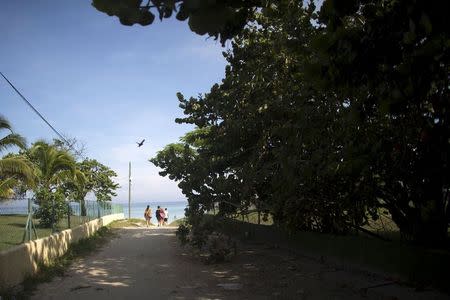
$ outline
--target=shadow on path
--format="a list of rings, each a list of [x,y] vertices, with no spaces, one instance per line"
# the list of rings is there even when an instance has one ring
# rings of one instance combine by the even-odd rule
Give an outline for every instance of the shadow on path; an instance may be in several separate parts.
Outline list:
[[[119,229],[119,237],[112,240],[97,253],[74,262],[64,277],[55,278],[52,282],[40,285],[32,299],[189,299],[378,299],[447,299],[447,296],[432,292],[417,293],[412,289],[395,285],[389,285],[368,290],[363,288],[382,284],[385,279],[362,273],[350,272],[309,258],[296,255],[285,249],[275,249],[263,243],[248,243],[239,247],[239,254],[232,262],[218,265],[205,265],[180,247],[175,236],[175,228],[127,228]]]

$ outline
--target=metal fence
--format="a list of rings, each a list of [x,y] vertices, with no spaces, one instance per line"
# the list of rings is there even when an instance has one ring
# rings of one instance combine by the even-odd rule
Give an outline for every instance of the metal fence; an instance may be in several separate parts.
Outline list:
[[[36,204],[32,198],[27,199],[13,200],[0,200],[0,251],[22,243],[26,241],[47,236],[52,233],[75,227],[90,221],[110,214],[123,213],[123,205],[108,202],[86,201],[75,201],[65,202],[59,209],[58,215],[52,215],[50,209],[50,224],[43,225],[42,220],[38,218],[39,205]]]

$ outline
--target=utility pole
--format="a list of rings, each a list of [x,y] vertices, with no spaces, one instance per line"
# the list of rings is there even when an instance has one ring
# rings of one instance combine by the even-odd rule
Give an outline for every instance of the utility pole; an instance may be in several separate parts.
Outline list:
[[[131,162],[129,162],[129,190],[128,201],[129,199],[128,204],[128,219],[131,219]]]

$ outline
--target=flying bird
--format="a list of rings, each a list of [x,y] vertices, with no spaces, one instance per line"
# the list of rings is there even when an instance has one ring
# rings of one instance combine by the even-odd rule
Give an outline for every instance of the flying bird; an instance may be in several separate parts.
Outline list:
[[[137,142],[135,143],[139,146],[137,147],[141,147],[144,143],[145,139],[144,138],[141,142]]]

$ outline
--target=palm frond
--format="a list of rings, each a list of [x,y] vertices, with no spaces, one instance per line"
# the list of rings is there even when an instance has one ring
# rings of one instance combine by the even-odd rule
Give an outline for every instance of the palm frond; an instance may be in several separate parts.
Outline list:
[[[30,151],[30,156],[40,171],[40,179],[43,184],[49,186],[51,185],[56,186],[68,180],[72,180],[74,178],[76,171],[76,162],[73,156],[68,152],[57,148],[53,145],[48,144],[44,141],[36,141]]]
[[[11,198],[14,194],[14,192],[13,187],[17,184],[17,180],[13,178],[8,178],[4,179],[0,179],[0,198]]]
[[[77,169],[76,170],[74,175],[75,181],[76,183],[82,185],[84,185],[87,180],[86,176],[85,175],[81,170]]]
[[[0,131],[4,129],[9,130],[12,134],[12,128],[10,124],[6,118],[4,118],[1,114],[0,116]]]
[[[33,184],[35,181],[35,174],[34,169],[31,164],[29,160],[24,157],[20,156],[15,156],[17,157],[12,157],[8,158],[0,159],[0,177],[15,177],[21,179],[28,184]]]
[[[4,137],[0,139],[0,153],[3,149],[4,150],[11,147],[16,146],[22,149],[26,148],[26,142],[25,138],[18,134],[11,133]]]

